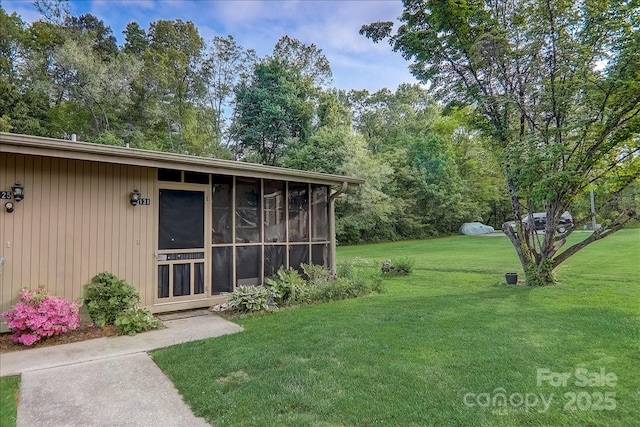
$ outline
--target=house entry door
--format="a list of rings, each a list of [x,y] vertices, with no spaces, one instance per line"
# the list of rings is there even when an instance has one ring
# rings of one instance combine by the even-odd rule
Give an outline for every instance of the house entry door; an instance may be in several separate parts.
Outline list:
[[[205,228],[206,198],[205,191],[192,189],[160,188],[159,193],[158,249],[157,253],[158,283],[156,297],[156,303],[165,303],[203,299],[207,297],[208,286],[204,285],[208,272],[208,262],[205,256],[206,241]]]

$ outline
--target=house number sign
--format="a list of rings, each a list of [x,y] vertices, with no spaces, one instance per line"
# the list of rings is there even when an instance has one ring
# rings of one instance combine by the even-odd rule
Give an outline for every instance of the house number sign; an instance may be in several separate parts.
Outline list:
[[[12,198],[12,192],[10,191],[0,191],[0,199],[4,200],[8,200]]]
[[[138,205],[150,205],[150,199],[148,198],[140,198],[138,201]]]

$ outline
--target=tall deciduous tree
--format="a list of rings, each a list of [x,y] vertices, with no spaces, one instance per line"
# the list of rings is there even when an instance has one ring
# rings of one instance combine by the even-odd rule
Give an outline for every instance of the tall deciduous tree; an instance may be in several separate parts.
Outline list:
[[[310,135],[313,105],[308,96],[311,90],[309,86],[310,81],[304,78],[297,69],[289,67],[287,63],[273,58],[269,58],[256,65],[252,77],[238,86],[236,90],[236,119],[231,129],[237,140],[242,156],[246,159],[269,165],[276,165],[280,163],[288,142],[294,138],[304,143]]]
[[[315,86],[322,86],[330,84],[332,79],[332,73],[328,59],[315,44],[306,45],[297,39],[293,39],[285,35],[275,44],[273,52],[273,58],[276,58],[288,64],[291,68],[295,68],[303,75],[311,80]]]
[[[583,247],[620,229],[631,219],[639,216],[631,209],[622,210],[616,218],[580,242],[560,251],[579,222],[560,233],[558,226],[561,216],[589,186],[616,174],[619,191],[638,179],[640,144],[640,7],[637,2],[622,0],[589,0],[574,2],[559,0],[473,0],[465,1],[405,0],[402,24],[394,35],[391,22],[380,22],[363,26],[361,32],[376,42],[388,37],[393,47],[411,61],[411,71],[421,80],[430,84],[441,99],[474,105],[481,117],[480,124],[501,156],[516,227],[505,224],[503,228],[517,252],[530,285],[553,284],[555,268]],[[532,223],[523,220],[527,213],[531,214],[540,209],[546,212],[546,228],[543,236],[537,235]]]
[[[89,38],[92,42],[92,50],[99,55],[102,60],[106,62],[118,53],[118,48],[116,44],[116,39],[113,35],[110,27],[105,25],[103,21],[91,14],[85,14],[78,17],[72,16],[68,16],[65,20],[64,27],[78,38]]]
[[[131,102],[131,83],[138,78],[142,65],[140,61],[125,53],[119,53],[105,62],[103,52],[91,50],[93,42],[86,37],[81,37],[77,40],[68,39],[65,43],[54,50],[54,63],[61,77],[57,82],[62,91],[68,94],[68,101],[84,106],[90,114],[94,132],[91,136],[95,137],[104,132],[111,132],[121,127],[119,120]]]
[[[229,102],[233,95],[236,87],[242,79],[246,79],[257,61],[255,50],[245,50],[230,36],[225,38],[217,36],[212,39],[205,57],[201,71],[206,89],[206,102],[215,115],[215,124],[217,143],[221,145],[223,135],[226,131],[225,120],[225,109],[230,107]]]
[[[39,135],[43,134],[43,123],[46,119],[46,110],[48,106],[48,98],[44,97],[44,102],[40,102],[40,97],[34,95],[34,90],[23,84],[24,76],[21,69],[28,53],[28,46],[29,34],[25,25],[16,13],[9,15],[0,6],[0,54],[0,131],[9,131]]]
[[[209,114],[202,114],[195,108],[204,95],[204,86],[199,72],[204,48],[204,41],[199,34],[198,30],[192,22],[186,22],[179,20],[161,20],[151,23],[147,32],[148,46],[144,53],[144,74],[146,78],[140,93],[147,116],[147,126],[155,122],[155,129],[158,137],[166,141],[165,150],[200,155],[207,154],[210,150],[209,144],[216,139]],[[130,28],[132,36],[140,34],[134,28]]]

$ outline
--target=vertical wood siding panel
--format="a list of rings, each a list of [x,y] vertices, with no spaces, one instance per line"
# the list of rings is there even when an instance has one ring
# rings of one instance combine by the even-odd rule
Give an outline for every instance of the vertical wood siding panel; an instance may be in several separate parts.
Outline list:
[[[153,262],[153,268],[151,285],[152,293],[149,305],[152,305],[156,300],[158,293],[158,276],[157,259],[156,257],[158,249],[158,231],[159,227],[158,223],[159,219],[159,194],[160,184],[157,178],[157,170],[154,179],[154,184],[150,194],[152,201],[152,217],[150,226],[152,235],[152,250],[154,255]]]
[[[111,271],[113,270],[112,254],[113,240],[112,238],[113,234],[113,223],[114,221],[112,208],[115,203],[113,199],[113,190],[115,183],[116,176],[114,173],[114,165],[107,165],[105,173],[104,198],[105,202],[104,211],[105,220],[104,229],[104,245],[102,257],[104,261],[105,269]]]
[[[127,231],[126,238],[123,242],[124,246],[126,249],[126,268],[124,274],[128,283],[135,287],[137,287],[133,279],[133,244],[135,241],[135,231],[133,225],[133,221],[136,211],[141,208],[137,206],[135,207],[129,204],[126,208],[125,213],[126,229]],[[135,187],[135,168],[132,166],[127,166],[127,175],[128,178],[127,183],[131,192]]]
[[[53,158],[50,163],[49,209],[49,215],[46,222],[48,229],[48,245],[47,249],[48,269],[48,281],[47,286],[53,293],[55,291],[59,267],[57,260],[58,246],[58,220],[59,198],[59,190],[60,160]]]
[[[36,288],[38,284],[34,282],[33,263],[36,259],[31,248],[32,237],[33,233],[34,205],[37,199],[37,190],[35,190],[35,184],[33,166],[33,157],[26,155],[23,159],[22,171],[19,179],[25,188],[25,195],[24,200],[16,204],[16,211],[23,224],[21,231],[17,237],[20,242],[21,249],[20,258],[22,265],[20,273],[22,286],[28,287],[32,289]],[[26,193],[27,187],[30,193]]]
[[[156,270],[155,259],[153,255],[155,248],[155,209],[158,202],[155,196],[155,185],[157,174],[157,170],[149,167],[146,171],[146,190],[147,197],[151,199],[151,204],[146,211],[145,219],[142,227],[143,233],[141,240],[143,243],[141,261],[146,267],[143,285],[145,289],[145,305],[153,305],[153,297],[155,290],[155,283],[154,279]]]
[[[150,237],[145,233],[143,229],[150,206],[143,206],[146,208],[141,211],[134,222],[137,231],[137,235],[135,245],[136,253],[135,258],[137,267],[136,274],[137,285],[139,288],[141,297],[144,298],[146,287],[145,278],[148,260],[143,256],[143,249],[145,245],[144,241]],[[147,176],[148,168],[143,168],[139,167],[137,171],[137,177],[140,187],[143,192],[143,197],[149,198]]]
[[[107,183],[106,178],[106,171],[107,165],[103,163],[98,164],[98,190],[96,194],[97,204],[97,233],[95,237],[96,241],[96,257],[97,271],[104,271],[109,270],[106,264],[104,255],[105,249],[105,241],[107,237],[105,232],[106,224],[106,212],[107,206],[106,199],[106,187]]]
[[[54,251],[56,268],[55,287],[54,294],[64,296],[66,281],[67,266],[65,257],[67,234],[66,222],[67,210],[67,202],[66,197],[68,181],[66,176],[69,161],[66,159],[60,159],[58,162],[57,184],[53,194],[57,203],[57,209],[55,215],[56,220],[55,227],[55,247]]]
[[[128,189],[127,166],[122,164],[120,167],[120,178],[118,181],[118,189],[115,218],[116,216],[118,219],[117,249],[118,261],[118,274],[124,278],[125,270],[127,261],[126,248],[123,243],[126,239],[127,232],[126,227],[126,217],[127,209],[132,206],[127,201],[128,194],[132,189]]]
[[[137,231],[136,252],[137,278],[137,284],[142,300],[147,304],[150,284],[149,275],[154,262],[148,249],[150,240],[152,239],[152,235],[147,232],[147,227],[152,215],[153,210],[151,205],[147,205],[140,211],[135,223]],[[151,168],[138,168],[138,178],[141,191],[145,198],[153,199],[151,193],[153,186],[153,182],[149,179],[151,175]]]
[[[142,259],[141,249],[143,245],[144,233],[143,235],[142,229],[143,219],[149,207],[150,206],[144,206],[145,209],[141,209],[134,213],[133,224],[135,232],[135,237],[133,242],[134,248],[133,254],[134,274],[133,279],[140,295],[143,300],[145,296],[145,291],[144,282],[142,278],[146,266]],[[135,170],[135,185],[141,192],[143,197],[148,197],[148,193],[146,191],[146,184],[143,179],[146,168],[136,167]]]
[[[41,180],[40,184],[41,198],[41,210],[42,214],[39,219],[41,230],[40,237],[40,267],[38,283],[48,285],[51,278],[51,269],[49,259],[51,255],[50,238],[50,231],[51,193],[51,175],[52,163],[51,158],[43,158],[41,168]]]
[[[7,216],[4,210],[4,205],[5,201],[2,201],[0,208],[1,209],[0,214],[0,256],[6,256],[6,250],[5,246],[6,242],[6,226]],[[4,275],[7,268],[5,264],[0,265],[0,311],[5,312],[8,308],[8,302],[9,298],[8,291],[5,295]],[[8,162],[9,154],[2,154],[0,157],[0,189],[4,191],[8,190],[8,182],[7,178]],[[9,282],[7,281],[7,286],[9,286]]]
[[[55,295],[64,295],[65,282],[67,267],[65,256],[67,234],[66,223],[67,208],[66,204],[67,182],[67,169],[69,161],[66,159],[60,159],[59,162],[58,184],[56,190],[55,196],[57,200],[56,227],[57,228],[56,241],[55,260],[57,267],[57,273],[55,283]]]
[[[91,189],[90,174],[90,162],[82,162],[81,169],[80,167],[82,183],[81,190],[83,195],[86,199],[83,204],[83,215],[80,227],[82,231],[82,254],[81,273],[82,277],[87,277],[92,278],[93,276],[90,266],[90,260],[88,256],[91,244],[90,233],[90,218],[91,200],[90,193]]]
[[[112,170],[112,181],[109,196],[112,204],[108,208],[108,213],[110,220],[110,236],[112,236],[111,242],[109,246],[110,252],[108,256],[110,260],[109,263],[114,272],[118,270],[118,232],[119,223],[117,211],[119,203],[118,196],[118,183],[121,172],[120,165],[113,165]]]
[[[99,171],[98,164],[93,162],[89,164],[90,170],[89,174],[91,206],[88,220],[89,224],[89,236],[91,243],[89,247],[89,272],[92,276],[100,272],[97,256],[97,250],[98,244],[97,240],[98,230],[98,197],[99,187],[98,183],[99,179]]]
[[[121,276],[123,271],[126,257],[122,243],[126,232],[123,228],[124,224],[123,217],[124,211],[123,209],[127,207],[125,198],[126,190],[126,179],[125,175],[127,172],[127,167],[119,164],[119,171],[117,179],[114,180],[114,191],[115,189],[113,208],[113,218],[115,227],[114,234],[114,246],[115,264],[114,271],[117,271]]]
[[[0,281],[1,287],[0,292],[3,311],[9,310],[13,304],[17,303],[19,292],[19,285],[14,277],[14,253],[13,246],[8,247],[8,242],[13,242],[15,233],[15,211],[11,214],[2,211],[0,214],[0,254],[6,258],[6,262],[2,267],[2,277]],[[2,190],[9,191],[14,182],[12,182],[16,174],[16,156],[11,154],[3,155],[0,159],[0,183]],[[5,200],[0,207],[4,210],[4,206]]]
[[[11,219],[13,231],[9,251],[12,257],[12,293],[17,294],[23,286],[29,286],[25,281],[24,272],[26,264],[23,251],[24,247],[23,232],[25,223],[24,219],[25,207],[27,199],[25,195],[25,200],[15,203],[15,210],[11,215]],[[9,189],[17,180],[25,184],[24,160],[24,156],[20,155],[15,156],[14,176],[9,178]]]
[[[116,270],[120,276],[123,276],[126,262],[126,251],[123,243],[126,238],[126,209],[128,208],[127,201],[127,193],[128,195],[126,172],[128,168],[124,165],[119,165],[119,177],[115,182],[116,194],[114,206],[115,207],[114,214],[117,226],[117,233],[115,233],[116,240],[114,243],[116,251],[117,266]]]
[[[117,182],[117,202],[116,204],[117,210],[115,214],[118,220],[118,238],[116,243],[118,252],[118,266],[117,275],[126,280],[126,270],[128,262],[126,242],[127,238],[127,231],[126,227],[127,221],[127,210],[130,206],[127,202],[129,193],[131,190],[129,189],[128,166],[124,165],[121,165],[119,178]]]
[[[47,211],[47,207],[43,205],[44,193],[43,195],[44,181],[42,171],[42,157],[35,157],[33,162],[32,177],[32,204],[33,208],[32,213],[30,246],[31,256],[31,282],[35,284],[43,284],[46,280],[46,273],[43,266],[46,262],[46,253],[42,246],[42,234],[43,230],[42,223],[43,211]]]
[[[60,227],[64,234],[60,238],[61,249],[59,253],[59,262],[62,267],[62,272],[60,280],[58,284],[58,295],[62,296],[66,299],[73,299],[73,284],[71,275],[73,271],[73,225],[72,221],[73,217],[73,201],[69,200],[69,194],[73,185],[71,181],[70,173],[74,160],[65,160],[62,164],[63,168],[61,172],[60,205]]]
[[[130,231],[128,243],[129,251],[129,269],[128,273],[131,281],[130,283],[140,292],[141,290],[138,278],[138,271],[141,267],[138,262],[139,260],[137,253],[139,249],[137,243],[136,243],[140,235],[140,231],[136,224],[138,224],[140,220],[139,219],[142,214],[141,206],[136,206],[135,208],[129,204],[132,209],[128,209],[129,215],[129,221]],[[132,189],[136,188],[140,190],[140,167],[131,166],[130,169],[130,185]]]
[[[73,222],[73,282],[74,296],[78,297],[82,296],[82,286],[89,282],[89,278],[82,276],[82,241],[83,237],[82,232],[82,222],[84,219],[84,215],[83,211],[85,202],[82,191],[82,183],[83,179],[82,172],[82,161],[75,161],[73,164],[73,172],[71,179],[73,182],[73,192],[70,192],[71,200],[74,204],[73,213],[70,217]]]
[[[66,279],[64,284],[66,291],[66,298],[73,300],[79,298],[82,285],[80,275],[81,252],[78,246],[80,233],[77,227],[82,216],[81,212],[83,200],[83,196],[78,192],[78,185],[81,185],[78,179],[77,169],[81,166],[77,160],[69,161],[66,175],[67,183],[67,190],[65,195],[67,211],[65,215],[66,219],[66,250],[65,252],[67,268],[65,274]]]

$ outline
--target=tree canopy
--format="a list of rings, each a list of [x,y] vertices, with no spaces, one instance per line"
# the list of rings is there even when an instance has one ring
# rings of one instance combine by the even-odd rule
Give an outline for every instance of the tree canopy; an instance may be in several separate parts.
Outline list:
[[[503,227],[519,256],[530,284],[553,284],[553,269],[581,248],[616,231],[638,216],[632,206],[618,206],[617,214],[580,243],[560,252],[570,234],[590,218],[578,218],[573,226],[561,232],[558,226],[562,214],[591,187],[613,182],[607,203],[614,203],[622,191],[637,182],[640,169],[640,33],[640,7],[638,3],[621,0],[589,0],[577,2],[558,0],[475,0],[448,2],[433,0],[405,0],[401,25],[394,34],[392,22],[379,22],[363,26],[360,32],[376,42],[387,38],[393,47],[411,61],[410,70],[445,103],[471,105],[477,114],[477,125],[489,141],[491,151],[500,155],[516,227],[506,222]],[[544,236],[537,234],[532,222],[522,221],[536,211],[545,211],[547,220]]]

